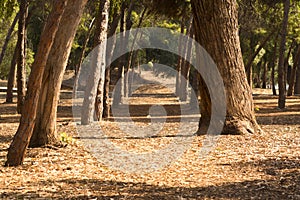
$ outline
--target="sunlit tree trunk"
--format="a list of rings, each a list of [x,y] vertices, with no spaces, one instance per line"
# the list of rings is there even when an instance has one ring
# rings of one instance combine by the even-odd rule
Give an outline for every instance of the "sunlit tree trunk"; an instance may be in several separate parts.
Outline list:
[[[44,72],[42,84],[36,121],[32,137],[31,136],[30,147],[38,147],[46,145],[59,145],[60,141],[56,131],[57,108],[59,99],[60,90],[65,70],[70,53],[72,45],[76,32],[79,23],[87,0],[73,0],[71,4],[68,5],[62,17],[60,25],[56,34],[55,40],[51,49],[45,70]]]
[[[223,133],[232,134],[256,133],[260,129],[255,119],[252,95],[252,91],[248,84],[240,47],[240,42],[238,34],[238,23],[237,4],[235,0],[226,1],[216,0],[192,0],[192,8],[194,16],[195,32],[196,39],[206,50],[211,56],[215,62],[223,79],[226,92],[226,100],[227,109],[225,125],[224,124]],[[204,82],[200,80],[200,94],[201,98],[200,102],[201,118],[200,120],[198,134],[205,134],[211,118],[211,103],[209,94]]]
[[[95,121],[95,119],[101,121],[103,109],[103,96],[105,73],[105,67],[106,43],[108,24],[108,18],[109,0],[104,0],[106,1],[101,1],[100,6],[98,19],[96,21],[96,30],[95,34],[94,43],[95,48],[92,52],[91,61],[92,66],[88,76],[87,83],[85,91],[81,114],[81,125],[88,125]]]
[[[59,26],[59,24],[67,3],[67,0],[61,0],[59,1],[53,1],[53,5],[52,10],[48,17],[45,27],[41,35],[40,42],[38,46],[38,50],[35,57],[35,60],[32,66],[32,70],[30,76],[29,75],[28,89],[18,129],[8,150],[6,166],[17,166],[22,164],[25,156],[25,152],[28,145],[34,129],[35,123],[39,100],[40,94],[43,75],[51,48],[53,44],[55,36]]]

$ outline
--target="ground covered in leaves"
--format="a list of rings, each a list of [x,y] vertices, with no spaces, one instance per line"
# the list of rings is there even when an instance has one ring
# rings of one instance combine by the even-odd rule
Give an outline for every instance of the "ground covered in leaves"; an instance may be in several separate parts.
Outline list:
[[[182,110],[179,109],[179,103],[167,88],[151,83],[139,88],[129,101],[129,110],[134,125],[142,128],[136,130],[152,130],[157,134],[149,136],[145,133],[137,132],[138,136],[125,133],[124,126],[120,126],[124,121],[111,118],[101,124],[101,129],[105,134],[98,137],[93,134],[83,136],[73,120],[72,111],[72,93],[69,89],[62,91],[58,116],[58,132],[67,145],[65,148],[44,148],[28,149],[23,166],[3,168],[6,159],[7,149],[18,126],[19,115],[16,114],[16,104],[4,104],[6,94],[0,92],[0,199],[7,199],[174,199],[300,199],[300,97],[288,97],[286,110],[277,110],[277,98],[269,94],[270,90],[254,90],[255,106],[258,121],[265,132],[249,135],[240,136],[234,135],[219,136],[207,157],[203,155],[203,148],[206,144],[206,136],[192,136],[195,127],[197,115],[183,116],[184,119],[191,119],[191,129],[187,130],[183,135],[175,136],[180,128]],[[128,163],[122,161],[108,146],[105,153],[106,159],[97,161],[98,149],[91,154],[87,148],[105,141],[130,155],[147,154],[169,148],[185,142],[182,138],[186,138],[190,143],[181,156],[171,162],[166,162],[171,157],[165,157],[166,165],[161,167],[156,159],[142,160],[145,165],[152,164],[148,171],[132,170],[132,159],[128,158]],[[152,107],[154,112],[150,115],[148,111],[152,104],[164,106],[166,113],[165,122],[159,121],[160,117],[155,115],[156,107]],[[118,168],[109,164],[108,160],[113,163],[118,161],[122,162]],[[161,126],[157,131],[153,125],[157,122]],[[177,149],[171,149],[162,153],[170,154]],[[150,170],[153,165],[155,170]]]

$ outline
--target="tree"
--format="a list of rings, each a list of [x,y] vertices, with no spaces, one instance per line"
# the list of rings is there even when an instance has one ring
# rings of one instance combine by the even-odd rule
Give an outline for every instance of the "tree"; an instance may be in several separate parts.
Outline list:
[[[27,0],[21,0],[20,3],[19,21],[18,26],[18,46],[17,67],[17,95],[18,99],[17,104],[17,111],[20,115],[24,102],[26,92],[25,87],[26,89],[26,80],[25,82],[26,76],[25,72],[26,58],[26,20],[28,7],[27,2]]]
[[[242,55],[240,47],[240,42],[238,34],[238,21],[237,4],[235,0],[226,1],[214,0],[192,0],[192,8],[194,16],[195,39],[202,45],[211,56],[217,65],[224,82],[226,93],[226,100],[227,109],[225,125],[224,124],[223,133],[236,134],[254,133],[260,129],[255,119],[252,92],[247,81]],[[211,103],[208,91],[202,80],[200,86],[202,87],[200,91],[201,100],[200,102],[201,118],[200,120],[198,134],[205,134],[210,121],[211,113]]]
[[[23,108],[19,126],[17,131],[9,148],[7,156],[6,166],[17,166],[22,164],[24,159],[26,149],[28,145],[33,132],[36,117],[40,94],[43,75],[47,60],[48,57],[62,16],[64,11],[67,4],[67,0],[61,0],[59,1],[53,1],[53,7],[41,36],[38,52],[37,53],[33,64],[31,73],[29,77],[28,89]]]
[[[63,14],[60,25],[56,34],[55,39],[50,52],[44,72],[38,108],[37,116],[34,128],[33,134],[30,141],[30,147],[39,147],[45,145],[59,145],[60,141],[57,135],[56,130],[56,121],[57,109],[59,98],[60,90],[64,73],[70,53],[73,41],[87,0],[75,0],[67,6]]]
[[[108,25],[108,20],[109,0],[100,1],[99,17],[96,23],[96,30],[94,42],[95,47],[92,53],[91,70],[87,73],[89,73],[85,90],[84,99],[82,107],[81,116],[81,125],[88,125],[94,121],[95,112],[99,121],[102,116],[103,106],[103,94],[105,74],[105,63],[106,45],[106,41]]]
[[[284,15],[282,23],[281,34],[281,40],[279,52],[278,74],[278,78],[279,92],[278,106],[280,109],[284,109],[285,108],[286,94],[285,73],[285,56],[284,58],[286,42],[287,32],[288,21],[290,6],[290,0],[285,0],[284,7]]]

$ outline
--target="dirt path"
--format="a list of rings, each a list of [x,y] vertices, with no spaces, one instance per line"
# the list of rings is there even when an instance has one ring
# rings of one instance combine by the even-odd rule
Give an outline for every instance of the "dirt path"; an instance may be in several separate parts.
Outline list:
[[[68,90],[63,90],[60,102],[58,125],[59,133],[66,133],[71,141],[66,148],[56,150],[52,149],[29,149],[23,166],[15,168],[3,168],[8,146],[17,128],[19,117],[15,112],[15,104],[2,104],[5,94],[0,92],[0,199],[31,199],[35,198],[44,199],[145,199],[300,199],[300,138],[300,97],[287,98],[287,110],[276,110],[276,98],[266,94],[266,90],[256,90],[255,103],[258,120],[264,130],[262,134],[239,136],[220,136],[215,147],[206,158],[199,157],[202,149],[205,136],[191,137],[189,148],[179,158],[156,171],[144,173],[131,173],[113,169],[107,162],[99,162],[83,146],[85,140],[79,140],[75,124],[72,120],[71,98],[73,94]],[[177,100],[169,89],[150,82],[148,85],[139,88],[135,95],[129,99],[130,104],[129,109],[135,125],[143,127],[150,127],[156,121],[150,121],[161,117],[162,112],[155,116],[155,107],[150,117],[148,110],[152,104],[166,105],[166,121],[156,137],[145,137],[144,132],[140,138],[130,137],[120,129],[120,125],[112,119],[102,123],[101,128],[106,134],[104,139],[124,151],[135,153],[147,153],[166,148],[174,141],[180,143],[179,139],[184,137],[170,137],[177,133],[180,122],[180,115],[182,111]],[[119,157],[107,151],[111,161],[119,159]],[[191,119],[196,119],[197,115],[193,115]],[[193,133],[191,128],[187,133]],[[129,162],[123,166],[130,166]]]

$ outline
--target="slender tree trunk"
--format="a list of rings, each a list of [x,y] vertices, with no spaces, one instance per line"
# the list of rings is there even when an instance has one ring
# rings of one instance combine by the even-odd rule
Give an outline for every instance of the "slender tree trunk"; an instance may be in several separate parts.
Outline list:
[[[17,48],[19,48],[18,53],[19,53],[17,63],[17,90],[18,88],[17,97],[18,101],[17,102],[17,112],[20,114],[22,110],[24,103],[26,92],[26,76],[25,72],[26,58],[26,26],[27,6],[27,0],[21,0],[20,3],[20,10],[19,12],[20,14],[18,26],[18,40],[20,40],[19,45],[21,45]]]
[[[11,38],[11,36],[16,25],[16,24],[18,21],[20,17],[20,12],[18,12],[13,21],[11,26],[8,31],[3,45],[0,55],[0,66],[2,62],[7,48],[9,42]]]
[[[263,66],[262,82],[262,88],[265,89],[267,88],[267,78],[268,66],[268,62],[266,61],[264,61]]]
[[[271,64],[270,62],[271,68],[271,77],[272,87],[272,91],[273,95],[277,95],[276,87],[275,76],[275,67],[276,63],[275,65],[277,58],[277,41],[279,34],[278,35],[277,33],[274,41],[274,45],[272,57]]]
[[[45,69],[43,77],[42,87],[40,95],[39,104],[38,108],[36,121],[32,137],[31,136],[30,147],[38,147],[46,145],[59,145],[60,143],[59,137],[57,135],[56,129],[57,109],[62,81],[65,70],[70,53],[72,45],[76,32],[79,23],[87,0],[73,0],[72,3],[67,6],[63,14],[60,25],[56,34],[55,39],[50,52]]]
[[[94,45],[95,47],[92,53],[92,58],[91,62],[92,66],[91,71],[90,69],[85,92],[84,99],[82,107],[81,117],[81,121],[82,125],[88,125],[95,121],[94,116],[100,122],[102,118],[103,106],[103,96],[105,73],[105,68],[106,64],[105,63],[107,30],[108,28],[108,20],[109,0],[104,0],[106,1],[101,1],[100,5],[99,14],[98,18],[96,22],[96,31],[94,41]]]
[[[295,95],[300,95],[300,69],[299,65],[297,71],[296,76],[296,80],[294,92]]]
[[[192,9],[194,14],[195,32],[196,39],[206,50],[213,58],[223,79],[226,92],[227,109],[225,125],[224,124],[223,133],[232,134],[239,134],[254,133],[260,130],[255,118],[252,95],[252,91],[248,84],[240,47],[240,42],[238,34],[238,21],[237,4],[235,0],[226,1],[214,0],[192,0]],[[200,80],[200,94],[201,98],[200,102],[201,118],[200,120],[198,134],[205,134],[210,123],[211,111],[211,103],[209,94],[204,82]]]
[[[118,74],[117,79],[119,83],[118,85],[118,83],[115,85],[113,101],[113,105],[116,106],[120,105],[124,96],[124,56],[126,55],[124,55],[119,58],[118,67]],[[120,44],[118,44],[122,50],[123,49],[125,48],[125,43],[124,45],[125,39],[125,34],[124,30],[125,20],[125,4],[123,3],[122,5],[120,19],[120,33],[121,35],[120,40]]]
[[[188,61],[190,60],[192,52],[192,44],[193,32],[192,23],[193,19],[191,16],[190,22],[190,26],[188,27],[187,34],[190,38],[188,38],[187,42],[185,45],[185,57],[182,63],[181,70],[180,82],[179,89],[179,99],[182,101],[186,101],[188,96],[188,83],[190,68],[191,65],[190,64]]]
[[[89,28],[87,32],[86,37],[84,41],[84,43],[80,54],[80,58],[75,70],[75,75],[77,76],[78,73],[80,69],[85,56],[86,47],[87,47],[91,34],[92,30],[95,20],[95,18],[93,18],[89,26]]]
[[[179,96],[179,92],[180,82],[181,70],[182,64],[184,60],[184,58],[180,57],[178,57],[177,67],[176,69],[177,73],[176,76],[175,95],[178,96]],[[180,36],[179,39],[178,51],[178,55],[182,55],[183,50],[184,52],[183,45],[183,37]],[[184,33],[185,28],[184,23],[184,17],[182,17],[180,32],[182,36]]]
[[[9,72],[7,86],[6,103],[12,103],[13,101],[13,89],[15,84],[16,72],[17,66],[16,68],[17,62],[18,50],[18,46],[16,45],[14,52],[13,57],[11,61],[10,71]]]
[[[289,80],[289,86],[287,94],[287,96],[292,96],[294,91],[295,86],[296,76],[297,69],[299,69],[300,63],[300,46],[298,43],[296,53],[294,57],[294,65],[292,70],[290,79]]]
[[[118,25],[120,17],[119,13],[118,15],[117,13],[113,18],[113,22],[111,23],[109,32],[108,34],[108,38],[111,38],[112,36],[112,45],[108,46],[107,45],[106,58],[106,63],[111,63],[111,60],[113,56],[113,54],[115,50],[116,37],[115,35]],[[107,66],[105,70],[105,76],[104,89],[103,108],[103,118],[108,118],[110,115],[110,104],[109,100],[110,84],[110,66]]]
[[[279,54],[278,74],[279,93],[278,106],[280,109],[284,109],[285,108],[286,98],[286,94],[285,75],[285,62],[284,58],[285,50],[286,44],[285,46],[286,41],[287,31],[288,21],[290,6],[290,0],[285,0],[284,7],[284,16],[282,24],[281,35],[281,40]]]
[[[49,16],[44,29],[41,35],[39,46],[35,59],[33,64],[31,73],[29,77],[28,89],[26,98],[18,129],[9,148],[7,156],[6,166],[17,166],[22,164],[25,156],[25,152],[28,145],[34,129],[39,99],[42,81],[44,71],[50,50],[52,46],[59,24],[67,3],[67,0],[61,0],[59,1],[54,1],[52,10]]]

